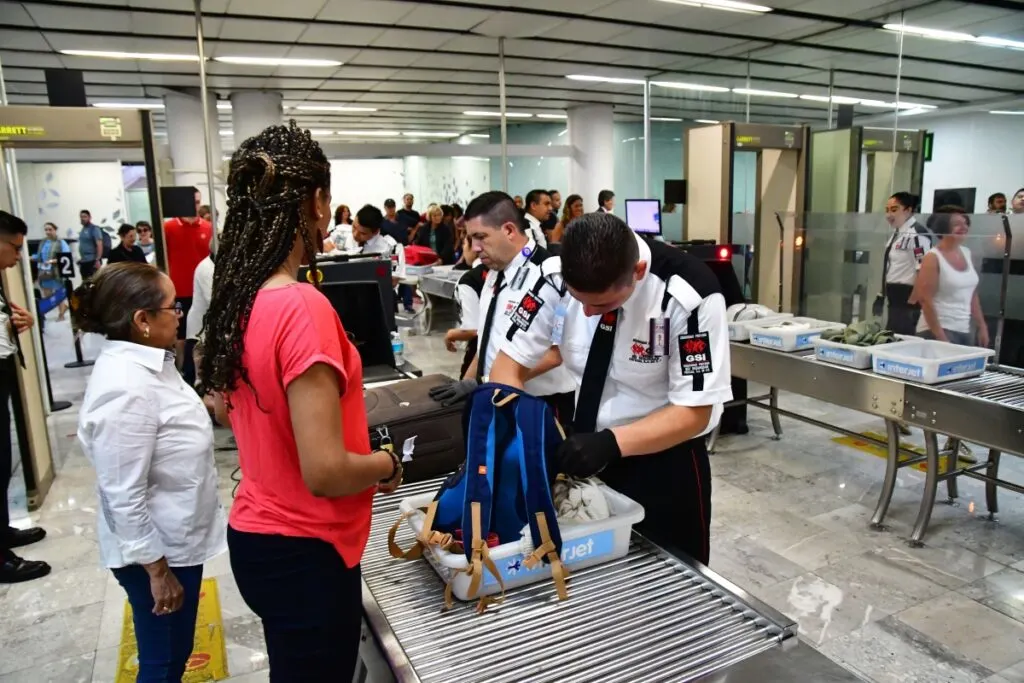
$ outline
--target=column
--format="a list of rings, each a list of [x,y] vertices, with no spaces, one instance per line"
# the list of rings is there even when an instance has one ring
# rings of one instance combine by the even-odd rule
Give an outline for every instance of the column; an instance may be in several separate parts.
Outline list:
[[[205,149],[203,141],[204,129],[200,97],[176,92],[164,95],[165,111],[174,181],[175,185],[193,185],[199,190],[205,204],[210,202]],[[222,154],[219,125],[215,99],[208,100],[212,155],[215,166],[213,170],[218,214],[222,216],[227,207],[224,197],[224,179],[220,178]]]
[[[613,107],[609,105],[589,105],[568,109],[568,130],[569,144],[573,146],[573,156],[570,162],[569,192],[580,194],[583,198],[585,211],[592,212],[598,208],[598,195],[601,190],[608,189],[614,191],[614,152]]]
[[[245,140],[262,132],[266,127],[274,125],[281,125],[283,118],[282,97],[281,93],[275,92],[253,91],[233,92],[230,96],[234,145],[236,149]]]

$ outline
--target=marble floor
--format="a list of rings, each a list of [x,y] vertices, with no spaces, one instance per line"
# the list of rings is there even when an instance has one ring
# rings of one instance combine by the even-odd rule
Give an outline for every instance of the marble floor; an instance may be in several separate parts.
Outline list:
[[[914,521],[924,478],[920,472],[902,471],[884,533],[868,527],[885,468],[881,459],[832,442],[830,433],[786,419],[782,440],[773,440],[767,414],[751,408],[749,436],[721,438],[713,463],[712,569],[799,623],[801,639],[864,679],[881,683],[942,682],[1024,683],[1024,498],[1008,492],[1000,493],[1000,522],[985,519],[983,486],[970,480],[961,482],[960,507],[937,504],[926,547],[912,550],[905,542]],[[76,407],[51,416],[51,437],[60,472],[42,509],[28,514],[14,477],[12,507],[18,525],[41,524],[50,534],[44,543],[24,549],[24,556],[51,562],[55,572],[43,580],[0,588],[0,683],[85,682],[113,683],[124,593],[99,565],[94,526],[96,503],[92,472],[75,442]],[[206,573],[219,578],[231,682],[268,681],[260,625],[241,600],[224,556],[207,565]],[[63,363],[74,357],[67,325],[50,324],[45,335],[55,398],[80,404],[89,370],[64,370]],[[446,352],[439,331],[429,336],[407,338],[407,357],[426,372],[457,373],[460,356]],[[882,429],[877,420],[784,394],[783,407],[855,430]],[[230,504],[236,455],[231,449],[216,452],[224,504]],[[1004,457],[1004,477],[1024,482],[1024,460]],[[98,340],[86,339],[85,357],[95,357]],[[218,444],[227,445],[228,433],[219,433]]]

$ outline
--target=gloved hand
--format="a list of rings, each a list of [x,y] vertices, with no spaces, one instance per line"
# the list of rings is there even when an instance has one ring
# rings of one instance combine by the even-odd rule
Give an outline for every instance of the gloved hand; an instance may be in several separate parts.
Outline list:
[[[556,456],[558,472],[574,478],[585,478],[597,475],[609,465],[622,457],[615,435],[608,429],[595,433],[581,433],[572,435],[563,442]]]
[[[453,381],[446,384],[434,387],[429,390],[429,395],[431,399],[441,402],[442,406],[447,407],[451,406],[466,399],[478,386],[477,380],[469,379],[458,381]]]

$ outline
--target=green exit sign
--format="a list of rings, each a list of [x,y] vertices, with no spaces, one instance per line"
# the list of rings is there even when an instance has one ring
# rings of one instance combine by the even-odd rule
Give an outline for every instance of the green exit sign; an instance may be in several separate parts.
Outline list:
[[[924,162],[929,162],[932,160],[934,137],[934,133],[928,132],[924,134],[923,143],[923,147],[922,152]]]

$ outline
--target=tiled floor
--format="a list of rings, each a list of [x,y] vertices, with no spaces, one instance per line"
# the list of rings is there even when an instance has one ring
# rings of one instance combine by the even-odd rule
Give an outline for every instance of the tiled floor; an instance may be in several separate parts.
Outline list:
[[[926,548],[910,549],[905,542],[915,517],[924,475],[903,471],[884,533],[867,527],[885,468],[881,459],[833,443],[826,432],[784,419],[784,438],[773,441],[767,415],[751,408],[749,436],[723,438],[712,460],[714,479],[711,568],[799,622],[802,639],[870,681],[1024,683],[1024,498],[1001,492],[1000,523],[985,520],[983,486],[970,480],[961,483],[961,507],[937,504]],[[26,549],[24,556],[52,562],[55,573],[41,581],[0,588],[0,682],[113,682],[123,597],[120,587],[99,567],[94,528],[96,498],[91,471],[74,439],[76,417],[74,408],[52,416],[51,435],[61,470],[43,508],[20,521],[40,523],[50,532],[47,541]],[[239,597],[225,556],[207,565],[207,575],[218,576],[232,682],[267,681],[261,627]],[[47,337],[55,396],[80,403],[88,370],[65,370],[62,363],[71,358],[68,328],[51,325]],[[427,372],[457,373],[460,357],[446,352],[438,332],[431,336],[407,339],[407,357]],[[880,430],[877,420],[786,395],[785,407],[851,428]],[[234,451],[217,451],[224,503],[230,503]],[[1004,476],[1024,482],[1024,462],[1004,457]],[[95,356],[96,340],[86,340],[86,357]]]

